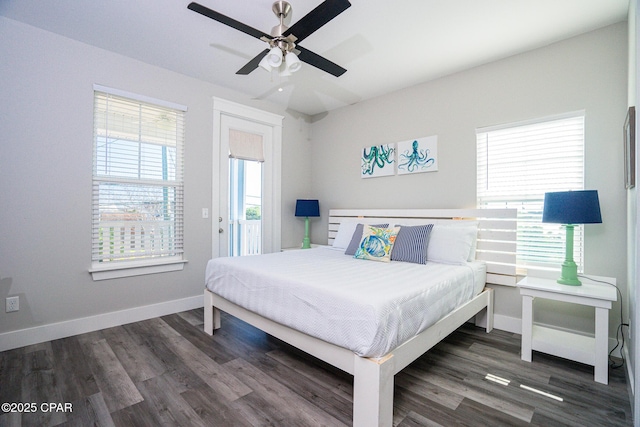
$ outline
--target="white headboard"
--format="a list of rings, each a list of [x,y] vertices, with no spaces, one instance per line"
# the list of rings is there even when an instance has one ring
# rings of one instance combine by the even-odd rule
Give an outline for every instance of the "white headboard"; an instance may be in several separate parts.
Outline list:
[[[500,285],[515,286],[517,282],[516,271],[516,245],[517,209],[331,209],[329,212],[328,241],[331,245],[337,233],[340,222],[345,219],[369,218],[383,220],[390,223],[426,223],[432,220],[437,223],[442,221],[473,220],[478,221],[478,236],[476,254],[476,259],[485,261],[487,265],[487,283]]]

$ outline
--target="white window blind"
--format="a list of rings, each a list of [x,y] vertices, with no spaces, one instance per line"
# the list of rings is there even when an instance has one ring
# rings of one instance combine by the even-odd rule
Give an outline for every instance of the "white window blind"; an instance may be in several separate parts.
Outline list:
[[[530,269],[559,269],[564,258],[565,246],[564,241],[565,233],[559,224],[543,224],[541,220],[545,192],[584,189],[584,111],[557,117],[499,127],[477,129],[477,203],[480,208],[518,208],[517,259],[519,267]],[[575,228],[574,258],[579,268],[583,268],[584,250],[583,225]]]
[[[92,258],[94,265],[101,265],[134,261],[143,264],[160,260],[181,258],[183,251],[183,170],[184,110],[125,97],[101,91],[94,91],[94,125],[92,249]]]

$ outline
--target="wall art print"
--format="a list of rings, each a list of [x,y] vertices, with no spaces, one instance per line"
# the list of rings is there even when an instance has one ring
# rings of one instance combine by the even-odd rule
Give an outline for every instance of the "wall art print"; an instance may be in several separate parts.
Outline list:
[[[368,178],[393,175],[395,174],[396,152],[396,148],[395,144],[385,144],[381,145],[366,147],[361,151],[361,178]]]
[[[438,171],[437,150],[437,135],[404,141],[397,144],[398,154],[398,175],[417,173]]]

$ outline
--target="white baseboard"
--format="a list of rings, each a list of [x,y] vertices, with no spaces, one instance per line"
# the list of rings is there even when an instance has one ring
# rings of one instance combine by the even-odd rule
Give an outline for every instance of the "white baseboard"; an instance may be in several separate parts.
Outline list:
[[[516,318],[510,317],[498,314],[494,314],[494,328],[500,330],[513,333],[520,334],[521,332],[521,318]],[[486,328],[486,310],[482,311],[484,312],[479,313],[475,320],[475,324],[480,327]]]
[[[0,334],[0,352],[25,346],[99,330],[166,315],[202,307],[204,306],[203,295],[191,297],[144,306],[61,322],[43,325]]]
[[[494,314],[494,328],[516,334],[521,334],[522,327],[521,326],[522,323],[520,318],[515,318],[497,314]]]

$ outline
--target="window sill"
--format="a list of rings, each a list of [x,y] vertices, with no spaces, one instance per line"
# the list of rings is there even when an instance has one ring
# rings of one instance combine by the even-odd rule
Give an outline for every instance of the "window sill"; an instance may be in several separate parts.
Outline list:
[[[180,259],[166,259],[154,263],[146,262],[134,262],[115,264],[106,266],[100,263],[95,263],[89,271],[94,281],[104,280],[144,275],[177,271],[183,270],[184,264],[189,261]]]

